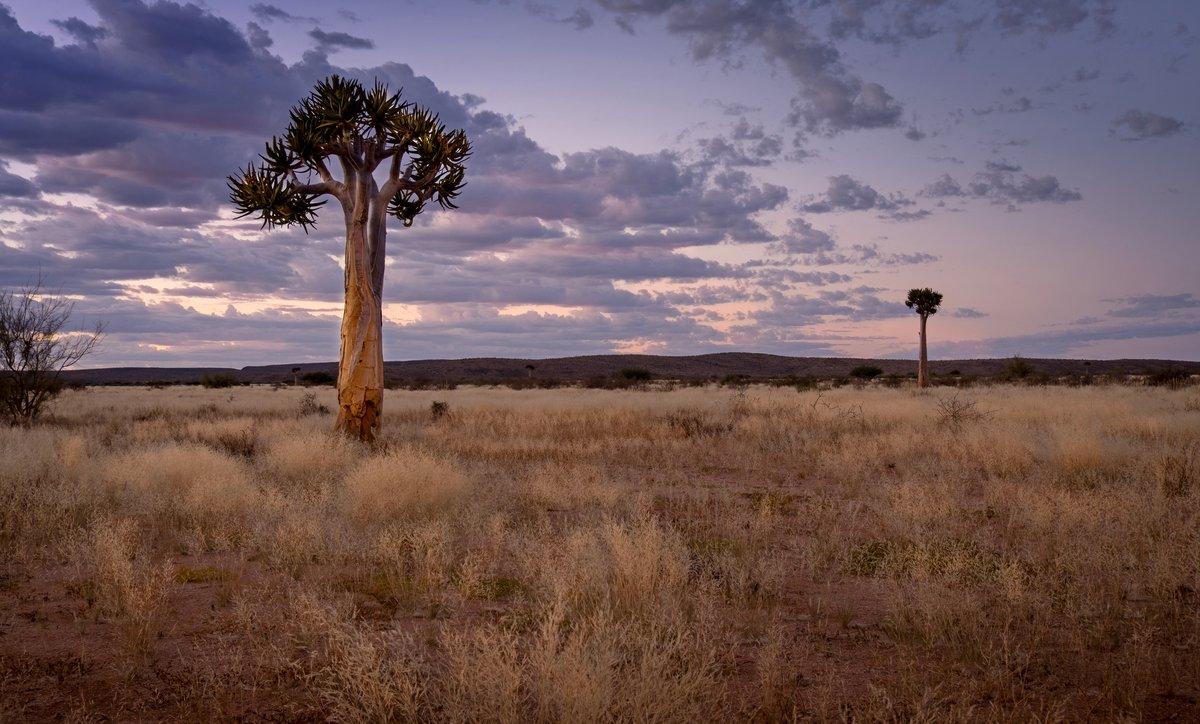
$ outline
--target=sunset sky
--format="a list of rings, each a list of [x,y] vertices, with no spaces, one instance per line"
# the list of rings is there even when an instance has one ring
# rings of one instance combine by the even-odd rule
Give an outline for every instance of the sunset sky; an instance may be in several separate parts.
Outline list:
[[[412,228],[390,225],[384,356],[389,360],[496,356],[532,358],[615,352],[670,354],[743,351],[812,356],[909,357],[916,355],[918,319],[903,303],[908,288],[932,286],[946,296],[930,327],[931,359],[1003,356],[1200,359],[1200,3],[1193,0],[688,0],[262,2],[103,0],[0,0],[0,288],[24,287],[37,280],[75,299],[75,323],[105,322],[104,348],[86,366],[222,366],[336,360],[344,228],[333,200],[315,230],[260,230],[257,221],[234,219],[224,179],[252,160],[316,81],[332,73],[383,81],[465,131],[475,146],[458,212],[426,211]]]

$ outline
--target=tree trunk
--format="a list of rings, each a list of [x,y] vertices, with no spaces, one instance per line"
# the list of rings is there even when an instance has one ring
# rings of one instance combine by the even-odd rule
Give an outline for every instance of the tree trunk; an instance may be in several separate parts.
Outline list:
[[[920,321],[919,361],[918,378],[918,388],[926,388],[928,385],[928,366],[927,343],[926,327],[928,317],[921,314]]]
[[[338,388],[339,411],[335,430],[367,442],[373,441],[381,423],[383,392],[382,311],[381,291],[375,287],[364,212],[348,220],[346,251],[345,302],[341,329]]]

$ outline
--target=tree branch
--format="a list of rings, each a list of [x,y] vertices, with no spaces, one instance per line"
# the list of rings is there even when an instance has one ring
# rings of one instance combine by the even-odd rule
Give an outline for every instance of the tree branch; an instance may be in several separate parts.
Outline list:
[[[429,188],[431,184],[435,181],[438,174],[441,169],[436,167],[429,171],[426,175],[414,181],[410,179],[408,173],[404,178],[399,180],[397,190],[406,190],[415,191],[419,193],[424,189]]]
[[[329,194],[337,196],[334,190],[330,188],[326,182],[314,184],[297,184],[293,183],[292,190],[298,193],[313,195]]]
[[[336,197],[341,201],[345,202],[345,186],[334,178],[328,168],[323,157],[317,157],[313,163],[313,167],[316,171],[324,183],[328,185],[331,189],[330,193]]]

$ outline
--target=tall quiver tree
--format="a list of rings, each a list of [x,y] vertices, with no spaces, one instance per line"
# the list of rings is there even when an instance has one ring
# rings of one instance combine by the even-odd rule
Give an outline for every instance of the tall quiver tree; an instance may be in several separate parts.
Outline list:
[[[464,185],[465,161],[471,152],[470,143],[462,130],[448,132],[437,116],[427,109],[402,101],[400,92],[393,94],[377,81],[369,91],[360,82],[335,75],[317,83],[313,90],[290,111],[290,122],[282,138],[273,136],[260,160],[227,179],[231,197],[240,218],[256,214],[264,228],[299,225],[306,231],[315,224],[321,197],[331,196],[341,204],[345,223],[345,300],[341,330],[338,385],[339,410],[335,429],[365,441],[372,441],[380,428],[383,396],[382,297],[386,252],[386,221],[390,214],[409,227],[428,201],[435,200],[444,209],[457,208],[454,202]]]
[[[905,304],[910,308],[915,310],[920,316],[918,387],[923,388],[928,387],[927,319],[937,312],[943,298],[942,294],[929,288],[915,288],[909,290]]]

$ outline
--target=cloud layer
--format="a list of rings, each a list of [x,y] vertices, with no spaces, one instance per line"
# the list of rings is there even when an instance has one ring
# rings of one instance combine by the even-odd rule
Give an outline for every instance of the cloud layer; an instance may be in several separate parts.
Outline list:
[[[613,22],[629,34],[657,34],[680,41],[696,66],[734,74],[758,62],[777,74],[785,101],[780,115],[712,98],[724,110],[662,149],[632,151],[617,144],[553,154],[527,132],[519,118],[491,108],[481,96],[452,94],[402,61],[346,69],[332,58],[384,46],[365,23],[348,32],[289,6],[254,2],[240,27],[219,11],[168,0],[91,0],[92,16],[54,19],[54,38],[25,29],[14,11],[0,4],[0,285],[19,287],[42,276],[78,299],[77,308],[108,320],[110,363],[246,363],[334,358],[342,292],[340,217],[328,206],[315,230],[262,233],[254,223],[232,222],[224,177],[256,158],[265,140],[286,126],[288,108],[331,72],[384,82],[470,136],[474,149],[459,212],[427,211],[412,229],[393,228],[389,240],[387,355],[397,358],[482,354],[541,355],[644,350],[680,353],[733,349],[830,354],[851,349],[856,329],[882,330],[906,316],[902,292],[915,276],[925,285],[948,257],[925,248],[914,229],[970,207],[1051,208],[1086,202],[1085,181],[1045,167],[1034,151],[1017,158],[966,152],[967,165],[930,160],[906,180],[871,178],[853,138],[886,139],[948,158],[966,148],[941,149],[954,123],[999,123],[999,116],[1035,117],[1053,107],[1032,92],[1002,90],[999,104],[962,103],[955,122],[930,122],[885,67],[859,64],[850,49],[869,46],[894,51],[950,38],[959,55],[982,37],[1050,39],[1074,33],[1102,39],[1116,31],[1114,4],[1100,0],[950,2],[937,0],[779,2],[775,0],[602,0],[569,8],[529,2],[513,6],[546,32],[597,33]],[[1189,118],[1133,109],[1104,117],[1100,133],[1115,147],[1144,149],[1188,139]],[[1187,326],[1195,299],[1158,289],[1121,298],[1100,327],[1141,315]],[[291,61],[276,55],[274,35],[290,28],[308,47]],[[989,320],[996,311],[984,301],[963,301],[953,319]],[[1069,84],[1095,84],[1099,73],[1079,67]],[[836,150],[848,147],[857,166],[838,169]],[[1132,147],[1116,141],[1162,140]]]

